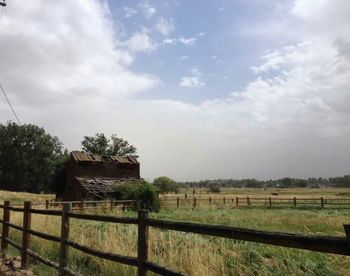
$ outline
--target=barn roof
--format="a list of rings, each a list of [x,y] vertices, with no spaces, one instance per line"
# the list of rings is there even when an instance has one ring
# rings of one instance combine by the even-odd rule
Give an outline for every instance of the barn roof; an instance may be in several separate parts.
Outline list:
[[[106,155],[90,154],[78,151],[73,151],[71,154],[72,158],[76,161],[81,161],[100,162],[111,162],[135,164],[139,164],[139,162],[133,157],[126,157],[118,156]]]

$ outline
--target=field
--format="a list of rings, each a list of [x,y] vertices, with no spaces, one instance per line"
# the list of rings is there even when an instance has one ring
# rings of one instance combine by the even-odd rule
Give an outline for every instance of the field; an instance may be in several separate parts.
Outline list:
[[[193,234],[170,231],[151,229],[150,234],[150,260],[191,275],[350,275],[350,266],[349,257],[318,253],[309,251],[262,245],[250,242],[242,242]],[[193,210],[191,208],[165,209],[158,213],[153,213],[150,217],[172,220],[198,222],[212,224],[217,224],[263,230],[280,231],[294,233],[335,235],[344,236],[343,224],[350,223],[350,210],[313,210],[228,208],[222,209],[201,207]],[[71,234],[72,239],[80,243],[102,250],[132,256],[136,256],[136,226],[111,224],[85,221],[73,219]],[[130,267],[116,264],[85,255],[71,249],[70,254],[70,267],[84,275],[135,275],[135,270]],[[59,218],[34,215],[32,223],[34,229],[59,236]],[[312,189],[308,190],[298,189],[281,191],[287,195],[319,197],[324,196],[340,197],[349,192],[344,189],[340,190]],[[53,260],[58,261],[58,245],[33,237],[32,249],[37,252]],[[32,268],[37,275],[56,275],[53,271],[39,264],[35,264]],[[241,194],[255,196],[273,191],[249,190],[240,190]],[[21,213],[12,213],[11,221],[21,226],[22,220]],[[20,241],[19,231],[11,229],[10,234],[11,239]],[[114,215],[123,216],[137,216],[132,212],[114,211]],[[13,195],[9,194],[12,198],[24,198],[29,195],[24,196],[20,194]],[[229,193],[223,192],[227,195],[237,196],[237,193]],[[11,249],[11,254],[18,255],[15,249]],[[43,195],[39,195],[37,200],[44,200]],[[35,195],[31,195],[31,199],[35,201]]]

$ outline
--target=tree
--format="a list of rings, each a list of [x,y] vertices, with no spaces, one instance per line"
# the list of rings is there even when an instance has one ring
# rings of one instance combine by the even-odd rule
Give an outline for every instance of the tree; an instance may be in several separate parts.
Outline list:
[[[116,134],[111,135],[111,138],[109,139],[102,133],[96,133],[95,136],[85,136],[81,143],[83,151],[87,153],[106,155],[130,156],[137,158],[137,150],[135,146],[131,145],[125,140],[123,138],[119,138]]]
[[[215,193],[220,193],[221,191],[221,190],[218,183],[212,183],[208,184],[208,192]]]
[[[52,186],[52,180],[55,168],[61,161],[61,157],[63,153],[62,148],[62,144],[57,137],[47,134],[44,129],[34,125],[29,124],[25,125],[19,125],[15,123],[9,122],[6,125],[0,124],[0,188],[15,191],[38,192],[47,192],[51,190]]]
[[[158,188],[160,193],[166,193],[173,192],[177,193],[179,189],[178,186],[178,184],[173,180],[168,177],[164,176],[160,176],[162,177],[155,178],[153,182],[153,185]]]

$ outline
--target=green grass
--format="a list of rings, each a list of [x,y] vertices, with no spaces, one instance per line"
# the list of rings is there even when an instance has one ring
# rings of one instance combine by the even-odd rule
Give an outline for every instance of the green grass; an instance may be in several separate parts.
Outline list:
[[[350,275],[350,266],[349,257],[274,246],[187,233],[150,228],[149,238],[150,244],[149,259],[154,262],[191,275],[326,275]],[[152,213],[151,217],[160,219],[225,225],[252,229],[318,235],[344,236],[343,224],[350,224],[350,210],[306,210],[284,209],[238,209],[234,208],[220,209],[197,208],[193,210],[189,208],[162,210],[158,213]],[[105,223],[73,219],[71,221],[70,238],[80,243],[103,251],[136,257],[137,226]],[[84,275],[136,275],[135,268],[110,262],[83,254],[70,248],[70,268]],[[50,217],[39,215],[33,215],[32,224],[34,229],[59,236],[60,228],[59,217]],[[58,262],[59,245],[52,242],[48,242],[32,236],[32,249],[41,255]],[[38,275],[58,275],[55,271],[33,261],[32,269]],[[101,213],[120,216],[136,216],[135,212],[119,212],[97,211]],[[22,215],[18,213],[11,213],[11,222],[21,225],[22,221]],[[20,232],[11,229],[10,238],[20,243]],[[10,254],[19,255],[16,250],[11,249]]]

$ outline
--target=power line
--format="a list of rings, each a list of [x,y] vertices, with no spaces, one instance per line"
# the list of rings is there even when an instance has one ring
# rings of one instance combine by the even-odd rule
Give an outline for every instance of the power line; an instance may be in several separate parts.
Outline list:
[[[16,113],[9,100],[9,98],[8,98],[6,93],[0,81],[0,87],[5,97],[7,102],[11,109],[19,125],[21,125],[21,123]]]

